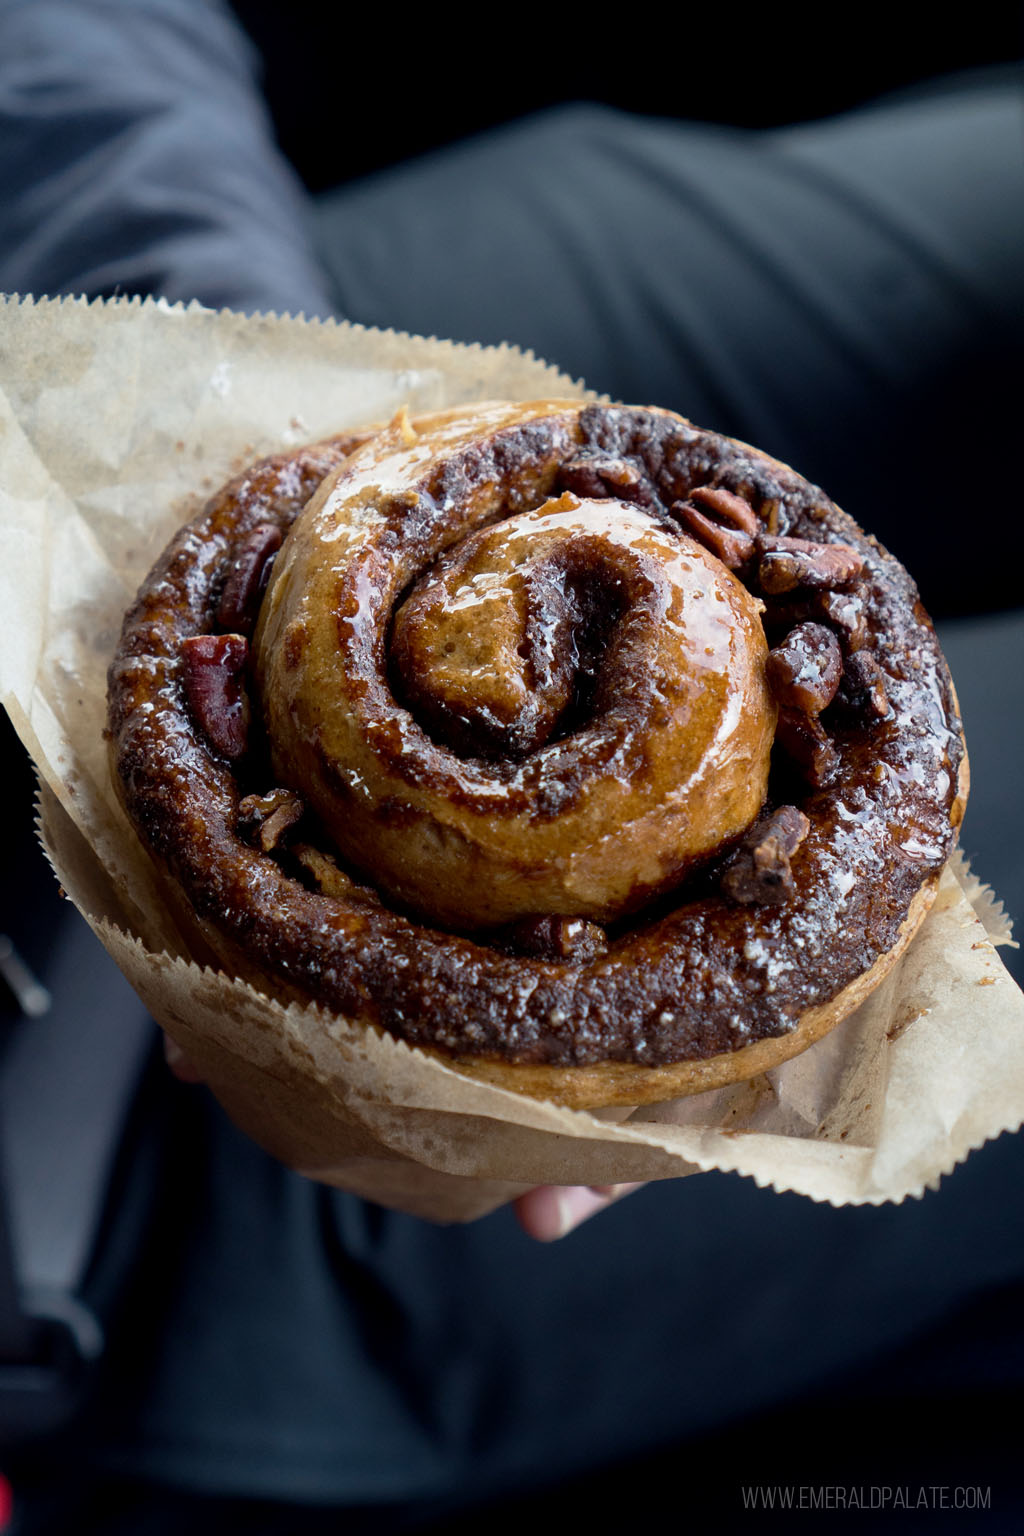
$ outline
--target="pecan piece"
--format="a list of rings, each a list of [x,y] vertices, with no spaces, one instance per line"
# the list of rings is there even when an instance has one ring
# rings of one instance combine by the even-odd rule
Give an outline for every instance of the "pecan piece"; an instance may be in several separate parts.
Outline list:
[[[837,632],[846,653],[852,653],[865,644],[868,636],[867,622],[862,599],[855,592],[818,589],[777,597],[766,596],[765,631],[783,636],[797,625],[806,622],[826,623]]]
[[[310,844],[294,844],[291,853],[308,879],[309,884],[326,896],[347,899],[358,899],[375,906],[380,906],[379,898],[374,890],[355,881],[341,868],[333,857]]]
[[[241,758],[247,750],[250,713],[245,681],[248,658],[248,641],[238,634],[192,636],[184,640],[181,650],[184,688],[193,716],[214,750],[232,762]]]
[[[761,590],[768,595],[786,594],[803,587],[830,589],[847,585],[859,576],[863,568],[863,559],[852,547],[841,544],[823,544],[803,539],[761,534],[757,540],[759,559],[757,577]]]
[[[839,686],[843,671],[843,659],[839,642],[831,630],[820,624],[808,622],[795,627],[780,645],[771,650],[767,658],[766,673],[770,685],[780,705],[815,717],[831,702]]]
[[[780,522],[780,501],[778,497],[769,497],[762,500],[759,513],[761,519],[765,525],[769,534],[773,535],[778,534]]]
[[[251,795],[244,798],[239,804],[239,832],[246,840],[266,853],[271,853],[302,817],[305,807],[299,795],[287,789],[277,788],[264,795]]]
[[[865,651],[858,651],[847,658],[836,700],[837,705],[845,712],[857,717],[869,716],[880,720],[889,714],[889,705],[884,673],[874,656]]]
[[[867,620],[862,599],[854,593],[832,590],[814,593],[815,604],[822,618],[838,631],[848,653],[856,652],[865,644],[867,637]]]
[[[796,806],[786,805],[758,819],[729,860],[720,881],[722,892],[740,904],[781,905],[791,899],[794,888],[790,858],[810,830],[810,821]]]
[[[647,511],[663,512],[663,505],[652,484],[639,465],[630,458],[598,452],[582,453],[567,461],[561,466],[558,477],[558,489],[568,490],[581,497],[598,499],[613,497],[636,505]]]
[[[753,536],[760,532],[761,526],[756,513],[744,498],[721,487],[706,485],[697,487],[690,491],[688,501],[696,505],[699,509],[731,527]]]
[[[502,930],[496,940],[498,948],[509,954],[541,959],[571,961],[575,963],[586,963],[606,953],[608,946],[605,931],[600,925],[582,918],[552,915],[524,918]]]
[[[261,601],[268,581],[274,558],[282,542],[282,532],[276,524],[260,524],[251,530],[238,549],[224,585],[217,612],[217,625],[223,630],[250,636],[255,627]]]
[[[779,711],[775,740],[797,767],[802,777],[814,788],[821,788],[831,782],[839,768],[839,756],[836,748],[817,718],[792,709],[784,708]]]
[[[752,561],[755,551],[755,540],[751,535],[741,530],[725,527],[713,520],[687,501],[673,503],[671,513],[730,570],[739,571]]]

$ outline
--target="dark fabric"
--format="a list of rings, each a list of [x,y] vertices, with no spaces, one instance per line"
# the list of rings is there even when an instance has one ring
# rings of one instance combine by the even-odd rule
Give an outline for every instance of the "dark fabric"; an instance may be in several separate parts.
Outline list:
[[[975,1155],[939,1193],[901,1207],[833,1210],[796,1196],[775,1196],[735,1177],[712,1175],[643,1189],[553,1248],[530,1242],[506,1210],[468,1228],[438,1229],[308,1185],[271,1165],[200,1099],[189,1135],[191,1177],[178,1191],[189,1212],[190,1243],[163,1267],[167,1309],[130,1318],[97,1430],[108,1447],[103,1463],[208,1489],[312,1500],[387,1501],[450,1494],[479,1497],[528,1487],[555,1473],[567,1476],[707,1431],[872,1365],[988,1289],[1024,1282],[1024,1226],[1018,1214],[1024,1147],[1007,1137]],[[979,1363],[948,1351],[940,1360],[946,1384],[966,1390]],[[1000,1354],[1012,1379],[1024,1366],[1024,1338],[1002,1336]]]
[[[564,108],[338,190],[318,204],[317,241],[341,312],[367,323],[531,348],[615,399],[665,404],[706,425],[757,444],[815,480],[911,565],[933,612],[960,612],[1017,604],[1024,543],[1021,520],[1008,515],[1008,457],[1018,429],[1024,324],[1024,125],[1019,76],[1012,70],[998,77],[969,76],[833,121],[764,134],[635,118],[597,106]],[[1006,563],[953,559],[969,506],[990,509]]]
[[[215,0],[0,0],[0,159],[3,199],[0,209],[0,291],[41,294],[80,293],[95,295],[157,293],[171,300],[199,299],[209,306],[328,314],[330,310],[320,272],[308,247],[298,180],[274,150],[270,124],[256,85],[257,58],[227,9]]]
[[[224,11],[203,0],[0,5],[0,284],[35,291],[147,291],[248,308],[337,309],[364,322],[528,345],[610,394],[679,407],[702,423],[749,437],[813,475],[922,571],[929,601],[949,612],[1019,601],[1020,518],[1004,514],[1019,398],[1021,195],[1016,89],[1006,78],[966,81],[852,118],[762,137],[632,119],[609,110],[566,109],[339,192],[307,210],[270,144],[247,50]],[[72,1436],[21,1467],[20,1490],[96,1474],[144,1480],[186,1491],[355,1506],[502,1496],[721,1429],[806,1393],[834,1394],[855,1369],[882,1392],[890,1355],[921,1338],[923,1354],[904,1363],[904,1389],[937,1380],[951,1393],[991,1387],[994,1359],[1015,1387],[1024,1373],[1023,1334],[1004,1307],[994,1336],[955,1323],[961,1308],[1024,1286],[1023,1141],[1007,1137],[975,1154],[940,1190],[901,1208],[835,1210],[716,1174],[644,1189],[553,1248],[529,1243],[506,1210],[468,1228],[441,1230],[307,1183],[270,1161],[232,1129],[202,1091],[152,1079],[137,1154],[153,1171],[154,1220],[129,1303],[120,1310],[98,1395]],[[1008,672],[1023,643],[1017,613],[961,629],[965,710],[995,763],[1014,761],[1021,725],[991,688],[990,643]],[[1019,827],[981,812],[974,852],[1020,871]],[[978,535],[998,526],[998,559],[978,565]],[[314,217],[319,267],[301,231]]]

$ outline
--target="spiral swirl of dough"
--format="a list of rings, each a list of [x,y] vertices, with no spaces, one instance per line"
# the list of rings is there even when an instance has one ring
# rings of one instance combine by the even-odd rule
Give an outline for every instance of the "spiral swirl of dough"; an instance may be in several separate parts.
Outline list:
[[[868,996],[905,948],[931,902],[963,812],[968,769],[954,688],[911,576],[817,487],[769,456],[655,408],[545,401],[468,409],[346,434],[259,460],[230,480],[170,541],[129,608],[109,673],[108,736],[115,782],[194,955],[286,1002],[316,1003],[355,1025],[384,1031],[479,1079],[574,1106],[652,1102],[754,1076],[804,1049]]]
[[[608,921],[635,910],[746,829],[764,801],[777,711],[765,680],[766,647],[758,602],[723,564],[666,518],[615,496],[592,499],[559,489],[559,469],[580,447],[579,405],[546,401],[442,413],[410,423],[404,414],[325,482],[295,523],[276,562],[255,638],[255,669],[276,774],[304,796],[342,856],[397,905],[447,929],[471,931],[546,912]]]

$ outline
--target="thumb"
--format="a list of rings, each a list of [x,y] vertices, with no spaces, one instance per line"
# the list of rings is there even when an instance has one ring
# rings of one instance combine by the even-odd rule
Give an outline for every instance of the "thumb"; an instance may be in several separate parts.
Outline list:
[[[201,1075],[190,1059],[178,1044],[171,1039],[166,1033],[163,1040],[165,1060],[171,1073],[182,1082],[191,1083],[198,1083],[202,1081]]]
[[[540,1241],[552,1241],[564,1236],[621,1197],[641,1187],[637,1182],[613,1185],[587,1186],[539,1186],[528,1191],[514,1202],[517,1217],[524,1231],[530,1236]]]

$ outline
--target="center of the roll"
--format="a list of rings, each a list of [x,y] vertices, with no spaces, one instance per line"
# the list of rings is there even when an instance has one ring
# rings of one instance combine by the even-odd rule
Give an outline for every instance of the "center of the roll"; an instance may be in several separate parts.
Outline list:
[[[639,597],[640,573],[608,535],[617,513],[635,535],[636,510],[606,500],[588,503],[567,492],[536,510],[508,519],[465,538],[424,575],[396,612],[390,652],[398,690],[429,733],[463,755],[516,759],[530,753],[585,719],[604,652],[627,603]]]
[[[572,435],[562,415],[542,434],[519,418],[495,422],[492,408],[462,427],[472,446],[453,449],[446,418],[411,445],[369,445],[308,505],[281,548],[256,634],[257,676],[276,774],[312,808],[343,861],[400,906],[449,929],[484,929],[544,913],[607,922],[640,908],[746,829],[764,801],[776,713],[765,675],[766,646],[758,604],[731,571],[681,531],[629,501],[568,493],[546,502]]]

